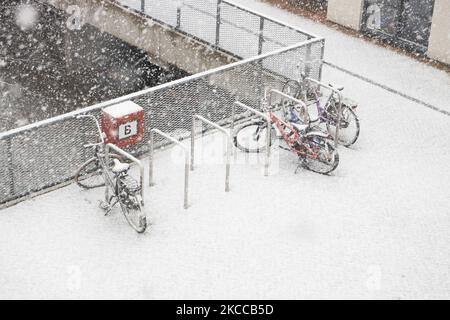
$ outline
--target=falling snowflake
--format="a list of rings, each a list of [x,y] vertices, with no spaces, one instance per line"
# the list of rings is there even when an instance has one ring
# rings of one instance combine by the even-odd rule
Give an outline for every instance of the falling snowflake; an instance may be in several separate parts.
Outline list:
[[[34,6],[28,4],[24,4],[17,7],[16,14],[16,23],[23,31],[28,30],[34,28],[39,18],[39,13]]]

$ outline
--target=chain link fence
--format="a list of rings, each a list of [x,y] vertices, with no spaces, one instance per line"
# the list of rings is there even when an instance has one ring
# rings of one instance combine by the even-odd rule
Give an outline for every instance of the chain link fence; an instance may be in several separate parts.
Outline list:
[[[251,57],[232,64],[138,92],[80,110],[0,134],[0,207],[25,196],[57,186],[72,179],[78,167],[93,155],[93,151],[82,146],[95,141],[96,129],[93,123],[76,119],[77,114],[92,114],[99,117],[102,108],[124,101],[131,100],[142,106],[145,111],[145,133],[143,141],[126,150],[136,156],[142,156],[149,151],[148,145],[151,129],[156,128],[168,133],[177,138],[189,137],[193,114],[199,114],[215,122],[225,125],[230,121],[232,104],[237,100],[258,109],[263,92],[266,87],[281,89],[286,79],[296,79],[298,74],[297,66],[301,62],[309,62],[300,66],[314,78],[320,79],[324,46],[324,40],[299,32],[287,25],[284,30],[282,24],[225,1],[217,1],[215,9],[218,13],[218,2],[222,7],[220,28],[217,21],[211,20],[212,25],[198,27],[198,14],[191,11],[182,11],[184,18],[180,18],[179,1],[177,6],[175,23],[179,20],[186,33],[191,32],[198,38],[202,38],[217,48],[221,46],[225,50],[241,57]],[[201,10],[212,11],[212,7],[204,6],[202,1],[189,0],[184,2],[182,7],[198,5]],[[146,11],[149,5],[163,2],[146,0]],[[160,21],[163,17],[161,12],[154,11]],[[264,26],[264,35],[255,31]],[[187,13],[192,13],[190,26]],[[164,12],[165,18],[170,20],[168,12]],[[164,144],[162,140],[155,140],[160,145]],[[237,37],[246,37],[247,41],[241,40]],[[131,1],[124,1],[129,5]]]

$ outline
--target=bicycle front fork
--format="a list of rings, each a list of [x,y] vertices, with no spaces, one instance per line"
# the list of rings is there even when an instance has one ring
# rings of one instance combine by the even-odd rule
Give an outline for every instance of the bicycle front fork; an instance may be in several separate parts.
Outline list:
[[[100,203],[99,205],[101,209],[105,210],[105,216],[109,215],[113,208],[119,201],[117,197],[115,196],[111,196],[109,200],[110,201],[100,201]]]

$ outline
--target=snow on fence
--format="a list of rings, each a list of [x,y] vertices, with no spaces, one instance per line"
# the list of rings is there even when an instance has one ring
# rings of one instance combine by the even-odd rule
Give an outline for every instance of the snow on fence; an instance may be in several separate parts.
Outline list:
[[[320,79],[324,46],[324,40],[227,1],[222,0],[211,2],[215,7],[215,20],[210,19],[207,25],[199,16],[199,10],[213,12],[210,6],[199,0],[177,1],[175,25],[170,24],[172,15],[169,5],[163,16],[159,11],[147,9],[158,3],[167,5],[167,0],[145,0],[145,13],[151,20],[154,13],[157,20],[202,40],[218,50],[228,51],[244,60],[112,100],[63,115],[0,134],[0,207],[14,203],[29,195],[47,191],[71,180],[78,167],[93,155],[91,150],[83,148],[85,144],[95,141],[96,130],[91,123],[76,119],[77,114],[92,114],[98,117],[102,108],[124,101],[131,100],[143,107],[145,111],[145,135],[143,141],[126,150],[138,157],[148,153],[151,128],[171,133],[176,138],[189,138],[193,115],[198,114],[222,125],[229,123],[233,104],[236,100],[258,109],[266,87],[281,88],[286,79],[297,79],[297,66],[300,61],[311,61],[305,67],[311,78]],[[165,142],[155,138],[157,145],[161,145]],[[116,1],[129,4],[134,1]],[[215,36],[211,37],[213,29]]]

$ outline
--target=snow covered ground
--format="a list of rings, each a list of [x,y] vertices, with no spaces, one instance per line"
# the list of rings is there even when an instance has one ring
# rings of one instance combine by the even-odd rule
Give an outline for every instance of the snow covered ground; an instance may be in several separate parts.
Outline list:
[[[0,212],[0,298],[168,298],[203,299],[356,298],[395,299],[418,298],[450,298],[450,171],[448,167],[450,156],[450,118],[332,69],[324,68],[324,79],[346,85],[345,94],[360,102],[361,136],[354,149],[340,148],[340,164],[334,175],[328,177],[301,170],[295,176],[296,158],[282,150],[269,178],[262,175],[262,165],[245,163],[245,155],[239,153],[231,171],[231,193],[223,191],[224,167],[218,164],[199,163],[191,178],[191,206],[187,211],[182,208],[183,165],[175,148],[157,152],[155,169],[157,186],[146,190],[148,214],[152,224],[146,234],[138,235],[130,229],[119,212],[105,218],[97,205],[103,190],[84,191],[73,185],[19,204]],[[299,25],[327,38],[327,60],[404,91],[443,108],[449,105],[449,75],[410,59],[261,3],[246,0],[245,4],[267,12],[284,21]],[[219,135],[209,135],[202,140],[211,147],[208,158],[222,153]]]

